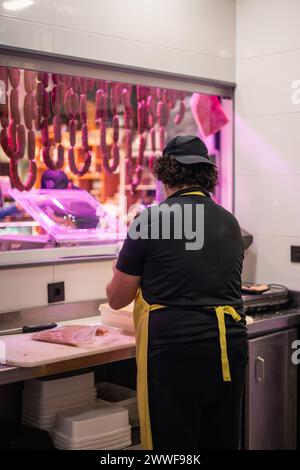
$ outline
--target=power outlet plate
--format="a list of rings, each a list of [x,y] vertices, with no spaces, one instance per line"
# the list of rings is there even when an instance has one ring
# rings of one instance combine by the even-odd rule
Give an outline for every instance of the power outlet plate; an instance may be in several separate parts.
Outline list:
[[[65,289],[64,282],[58,282],[56,283],[51,283],[47,285],[48,289],[48,303],[60,302],[65,300]]]
[[[291,262],[296,262],[300,263],[300,246],[291,246]]]

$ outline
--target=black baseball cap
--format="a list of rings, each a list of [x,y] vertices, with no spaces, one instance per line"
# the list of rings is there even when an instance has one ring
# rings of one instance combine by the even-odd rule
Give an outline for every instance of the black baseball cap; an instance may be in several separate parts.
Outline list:
[[[180,163],[185,164],[189,164],[202,163],[209,164],[215,166],[209,159],[208,152],[207,148],[205,144],[199,137],[195,136],[188,136],[177,136],[168,142],[166,146],[163,151],[163,155],[168,156],[172,156]]]

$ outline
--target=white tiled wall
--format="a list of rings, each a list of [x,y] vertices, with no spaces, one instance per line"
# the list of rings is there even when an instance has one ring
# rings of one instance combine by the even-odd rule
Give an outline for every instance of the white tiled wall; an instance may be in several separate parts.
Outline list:
[[[105,288],[111,277],[112,273],[112,260],[102,260],[97,262],[90,262],[74,264],[53,265],[34,267],[15,268],[0,270],[0,314],[7,311],[18,310],[35,307],[44,306],[48,304],[48,291],[47,287],[48,283],[59,282],[64,282],[65,286],[65,302],[75,302],[79,301],[104,299],[106,296],[106,292]]]
[[[254,243],[246,256],[244,274],[245,280],[255,280],[259,282],[277,282],[286,284],[288,287],[300,290],[300,264],[290,263],[290,245],[300,245],[300,106],[292,103],[292,82],[300,78],[300,33],[299,22],[300,0],[241,0],[236,3],[237,35],[237,63],[236,67],[237,79],[236,102],[236,149],[235,153],[236,181],[235,203],[236,213],[243,227],[254,234]]]
[[[4,8],[4,4],[9,4],[9,0],[0,1],[0,44],[20,47],[118,64],[176,73],[231,82],[235,82],[235,3],[231,0],[47,0],[34,0],[32,5],[19,11],[12,11]]]

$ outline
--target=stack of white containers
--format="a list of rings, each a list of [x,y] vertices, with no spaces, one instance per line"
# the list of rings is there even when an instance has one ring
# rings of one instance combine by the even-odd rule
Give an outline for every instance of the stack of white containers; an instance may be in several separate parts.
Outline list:
[[[53,433],[53,441],[56,448],[63,450],[102,450],[123,449],[131,445],[131,428],[129,424],[128,413],[127,409],[99,400],[97,406],[92,408],[81,408],[57,413],[55,427]]]
[[[80,406],[95,405],[97,392],[94,383],[94,374],[92,372],[59,379],[50,380],[48,379],[36,379],[25,382],[23,394],[23,399],[22,418],[23,424],[49,431],[54,427],[56,412],[61,411]]]

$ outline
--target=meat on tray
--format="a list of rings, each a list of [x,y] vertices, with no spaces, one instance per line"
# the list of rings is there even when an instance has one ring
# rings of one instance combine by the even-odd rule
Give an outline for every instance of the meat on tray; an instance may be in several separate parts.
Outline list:
[[[45,330],[34,334],[32,339],[39,341],[68,345],[73,346],[80,346],[91,345],[94,341],[96,336],[102,336],[108,332],[108,330],[104,328],[97,326],[75,325],[66,325],[49,330]]]

